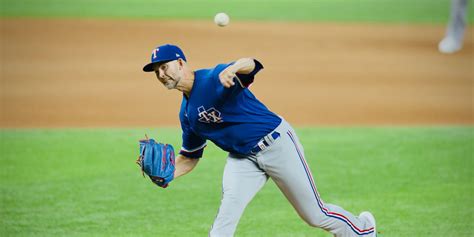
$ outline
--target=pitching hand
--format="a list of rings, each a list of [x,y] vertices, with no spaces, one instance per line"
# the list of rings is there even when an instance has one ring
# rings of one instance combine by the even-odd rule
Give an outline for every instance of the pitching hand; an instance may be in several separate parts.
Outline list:
[[[233,78],[236,77],[236,73],[233,69],[232,67],[228,67],[219,74],[219,78],[222,85],[226,88],[230,88],[230,87],[235,85]]]

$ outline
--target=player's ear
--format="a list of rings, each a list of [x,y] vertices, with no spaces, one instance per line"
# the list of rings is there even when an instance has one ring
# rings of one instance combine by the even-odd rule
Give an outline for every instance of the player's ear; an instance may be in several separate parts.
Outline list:
[[[185,61],[183,59],[179,58],[178,57],[178,61],[177,59],[178,63],[179,69],[182,69],[184,67]]]
[[[178,70],[181,70],[182,66],[182,61],[181,60],[183,59],[179,58],[176,60],[176,62],[178,65]]]

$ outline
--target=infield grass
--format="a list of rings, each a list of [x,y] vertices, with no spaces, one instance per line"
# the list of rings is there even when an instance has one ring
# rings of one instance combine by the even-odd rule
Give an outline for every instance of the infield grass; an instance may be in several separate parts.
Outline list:
[[[193,172],[172,182],[168,189],[157,188],[149,180],[142,177],[138,167],[134,163],[138,150],[136,140],[142,137],[145,132],[150,136],[178,145],[180,141],[180,130],[172,128],[163,129],[67,129],[1,130],[0,187],[0,224],[1,236],[206,236],[220,202],[222,173],[226,154],[212,145],[206,148],[205,155]],[[397,236],[473,236],[473,127],[434,127],[430,128],[301,128],[297,130],[303,144],[320,193],[325,202],[338,204],[355,213],[370,209],[376,217],[382,237]],[[331,236],[320,230],[309,227],[300,219],[273,182],[269,181],[247,208],[240,222],[236,236]]]
[[[57,18],[70,17],[103,18],[145,18],[168,19],[212,19],[217,12],[227,12],[233,20],[309,21],[365,22],[396,22],[407,23],[418,22],[447,24],[449,9],[449,0],[305,0],[73,0],[1,0],[0,15],[10,17],[53,17]],[[468,22],[474,22],[474,14],[468,14]],[[473,4],[468,4],[469,12],[473,12],[474,8]]]

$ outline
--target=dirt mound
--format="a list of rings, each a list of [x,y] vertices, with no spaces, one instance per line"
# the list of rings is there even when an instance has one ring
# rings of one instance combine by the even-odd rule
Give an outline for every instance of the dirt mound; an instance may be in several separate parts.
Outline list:
[[[473,70],[474,43],[472,26],[467,32],[464,49],[455,55],[442,55],[437,50],[437,44],[444,33],[444,26],[416,25],[383,25],[308,23],[233,22],[228,28],[215,27],[212,22],[192,21],[59,20],[1,19],[1,114],[0,127],[164,126],[178,124],[178,113],[181,96],[177,91],[168,91],[150,74],[142,73],[141,68],[148,61],[152,48],[159,44],[169,43],[180,44],[193,68],[212,67],[218,63],[229,62],[241,57],[255,57],[266,65],[251,89],[268,107],[294,124],[305,125],[404,124],[473,124]]]

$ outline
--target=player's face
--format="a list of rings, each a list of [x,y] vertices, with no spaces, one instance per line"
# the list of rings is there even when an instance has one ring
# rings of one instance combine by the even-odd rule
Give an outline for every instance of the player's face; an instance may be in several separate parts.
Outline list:
[[[158,79],[166,88],[171,89],[175,89],[179,81],[181,80],[182,76],[181,71],[182,71],[178,62],[178,60],[168,62],[164,63],[155,65],[154,68],[155,73]]]

